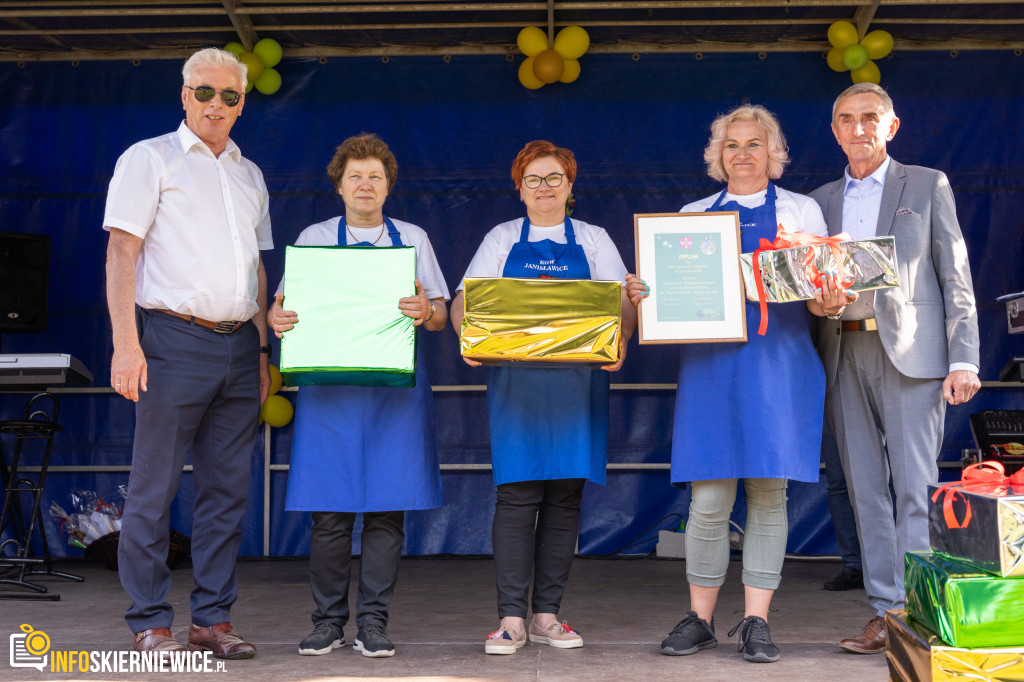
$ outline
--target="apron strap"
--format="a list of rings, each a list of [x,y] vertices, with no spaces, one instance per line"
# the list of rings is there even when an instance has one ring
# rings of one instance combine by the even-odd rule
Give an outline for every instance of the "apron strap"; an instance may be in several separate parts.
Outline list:
[[[576,242],[574,230],[568,214],[565,219],[564,228],[564,232],[567,244],[575,246]],[[524,243],[528,242],[530,226],[530,222],[528,217],[524,217],[521,233],[519,241]]]
[[[382,216],[386,227],[393,247],[400,247],[404,245],[399,232],[391,219],[386,216]],[[347,226],[345,214],[340,217],[337,229],[336,246],[347,246],[347,239],[345,235],[345,231]],[[370,247],[374,245],[365,241],[352,245],[360,247]]]

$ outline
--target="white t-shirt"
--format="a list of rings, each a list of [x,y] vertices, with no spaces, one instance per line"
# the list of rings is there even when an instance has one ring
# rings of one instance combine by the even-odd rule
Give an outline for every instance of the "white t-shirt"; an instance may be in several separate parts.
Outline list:
[[[791,192],[776,186],[776,217],[778,222],[791,231],[799,231],[822,237],[828,237],[827,226],[819,206],[816,201],[807,196]],[[734,201],[747,208],[754,208],[763,205],[767,194],[766,189],[751,195],[734,195],[727,193],[722,203]],[[714,204],[720,193],[685,205],[680,212],[703,212]]]
[[[229,139],[225,151],[218,157],[183,123],[172,133],[134,144],[119,159],[109,186],[103,225],[106,231],[116,227],[144,240],[136,267],[135,303],[145,308],[166,309],[214,321],[249,320],[257,311],[259,251],[273,248],[268,206],[269,196],[259,167],[242,156],[238,147]]]
[[[592,280],[623,281],[627,271],[617,249],[605,229],[574,219],[570,218],[577,243],[583,248],[590,270]],[[501,277],[508,254],[514,245],[520,239],[524,218],[518,218],[496,226],[486,235],[468,267],[464,277],[485,278]],[[530,242],[548,240],[558,243],[566,243],[564,224],[548,227],[538,227],[531,224],[528,238]],[[461,281],[457,290],[465,288]]]
[[[430,242],[424,230],[416,225],[391,218],[401,237],[403,245],[415,247],[417,258],[417,277],[420,281],[427,297],[431,299],[442,298],[446,300],[451,298]],[[338,244],[338,228],[341,216],[337,216],[310,226],[301,232],[296,241],[295,246],[334,246]],[[347,243],[353,244],[363,241],[372,243],[377,240],[375,247],[389,247],[393,245],[384,224],[369,228],[350,227],[343,231]],[[283,289],[283,277],[276,290],[279,294]],[[349,230],[356,239],[354,242],[348,235]]]

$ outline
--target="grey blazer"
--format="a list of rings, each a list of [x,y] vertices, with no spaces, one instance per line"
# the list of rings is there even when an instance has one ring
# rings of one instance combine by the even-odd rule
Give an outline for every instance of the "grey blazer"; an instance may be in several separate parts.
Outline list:
[[[953,195],[947,178],[942,172],[918,166],[905,166],[892,159],[887,170],[880,207],[876,236],[894,236],[901,285],[897,288],[875,290],[874,306],[879,336],[888,358],[899,372],[911,378],[945,378],[951,362],[964,362],[979,365],[979,334],[972,279],[964,240],[957,220]],[[841,331],[839,322],[819,318],[818,346],[830,388],[837,372]],[[842,231],[843,178],[818,188],[809,195],[821,205],[831,236]]]

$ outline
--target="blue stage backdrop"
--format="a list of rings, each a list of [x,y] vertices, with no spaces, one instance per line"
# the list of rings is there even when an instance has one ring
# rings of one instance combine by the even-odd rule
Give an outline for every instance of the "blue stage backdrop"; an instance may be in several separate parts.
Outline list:
[[[517,63],[500,56],[417,57],[286,60],[279,67],[285,85],[273,96],[250,94],[233,136],[245,154],[262,168],[269,189],[276,249],[264,255],[272,287],[282,275],[284,249],[304,227],[340,213],[342,206],[326,178],[325,167],[338,143],[359,131],[374,131],[390,144],[399,161],[399,178],[386,207],[387,214],[419,224],[428,231],[452,291],[488,228],[523,213],[508,173],[514,155],[529,140],[544,137],[574,150],[579,163],[575,216],[607,228],[629,267],[634,266],[633,213],[668,212],[720,188],[705,175],[701,156],[712,117],[741,102],[761,103],[778,114],[790,144],[792,162],[779,185],[804,193],[841,175],[845,161],[829,129],[831,101],[851,80],[828,69],[822,54],[795,54],[740,54],[588,55],[579,81],[528,92],[516,80]],[[52,237],[48,330],[44,334],[4,336],[2,352],[64,352],[81,358],[96,375],[95,386],[106,386],[112,349],[104,297],[105,234],[101,228],[106,189],[117,158],[129,144],[174,130],[181,119],[179,62],[0,63],[0,229]],[[1008,52],[904,52],[882,62],[880,71],[903,123],[889,151],[901,162],[943,169],[952,182],[971,260],[980,312],[983,380],[993,380],[1012,352],[1022,353],[1022,337],[1009,337],[999,295],[1024,289],[1024,179],[1023,58]],[[689,496],[670,487],[666,470],[613,470],[605,487],[589,486],[584,501],[579,549],[586,554],[651,551],[657,528],[677,527]],[[95,468],[99,471],[51,473],[45,499],[62,503],[73,486],[111,491],[128,475],[101,469],[130,463],[133,417],[131,404],[110,394],[70,394],[62,398],[64,431],[58,436],[54,465]],[[450,471],[444,475],[444,507],[408,515],[406,550],[409,554],[489,554],[493,488],[488,471]],[[673,391],[626,388],[612,393],[610,463],[664,463],[669,461]],[[484,394],[478,390],[438,391],[438,432],[443,464],[488,463],[489,455]],[[823,482],[790,486],[790,551],[821,555],[835,552]],[[287,472],[275,470],[270,480],[271,555],[307,553],[309,516],[282,511]],[[991,388],[966,407],[950,408],[941,460],[955,460],[972,443],[966,416],[975,409],[1024,408],[1021,390]],[[634,340],[616,384],[674,383],[679,349],[672,346],[638,346]],[[423,338],[434,386],[483,384],[484,374],[463,364],[451,330]],[[263,553],[263,442],[255,457],[242,554]],[[191,474],[184,475],[172,526],[190,533],[193,495]],[[272,463],[289,462],[290,426],[272,432]],[[0,419],[20,414],[25,397],[0,397]],[[57,535],[48,521],[52,551],[76,556]],[[742,501],[735,518],[742,524]]]

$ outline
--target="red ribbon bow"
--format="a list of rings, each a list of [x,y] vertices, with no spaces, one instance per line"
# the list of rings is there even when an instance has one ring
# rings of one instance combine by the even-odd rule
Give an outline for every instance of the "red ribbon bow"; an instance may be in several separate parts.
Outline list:
[[[1006,476],[1003,464],[997,461],[984,461],[967,467],[963,470],[961,480],[945,484],[934,491],[931,499],[933,503],[937,502],[940,496],[944,496],[943,501],[943,516],[948,528],[955,529],[968,527],[972,517],[970,502],[963,492],[995,495],[1000,497],[1016,493],[1014,486],[1021,486],[1021,493],[1024,493],[1024,468],[1010,476]],[[957,496],[964,499],[966,510],[962,521],[958,520],[953,509],[953,503]]]
[[[760,307],[760,324],[757,334],[765,335],[768,321],[766,296],[758,258],[762,252],[805,246],[811,247],[822,244],[828,245],[837,261],[841,262],[845,252],[839,244],[844,241],[851,241],[851,237],[846,233],[841,233],[831,237],[821,237],[801,232],[787,231],[780,222],[778,227],[776,240],[761,239],[759,248],[753,252],[752,264]],[[815,252],[814,248],[808,248],[805,260],[804,267],[808,282],[821,289],[823,275],[814,264]],[[848,288],[853,284],[852,279],[850,282],[840,282],[841,287]]]

